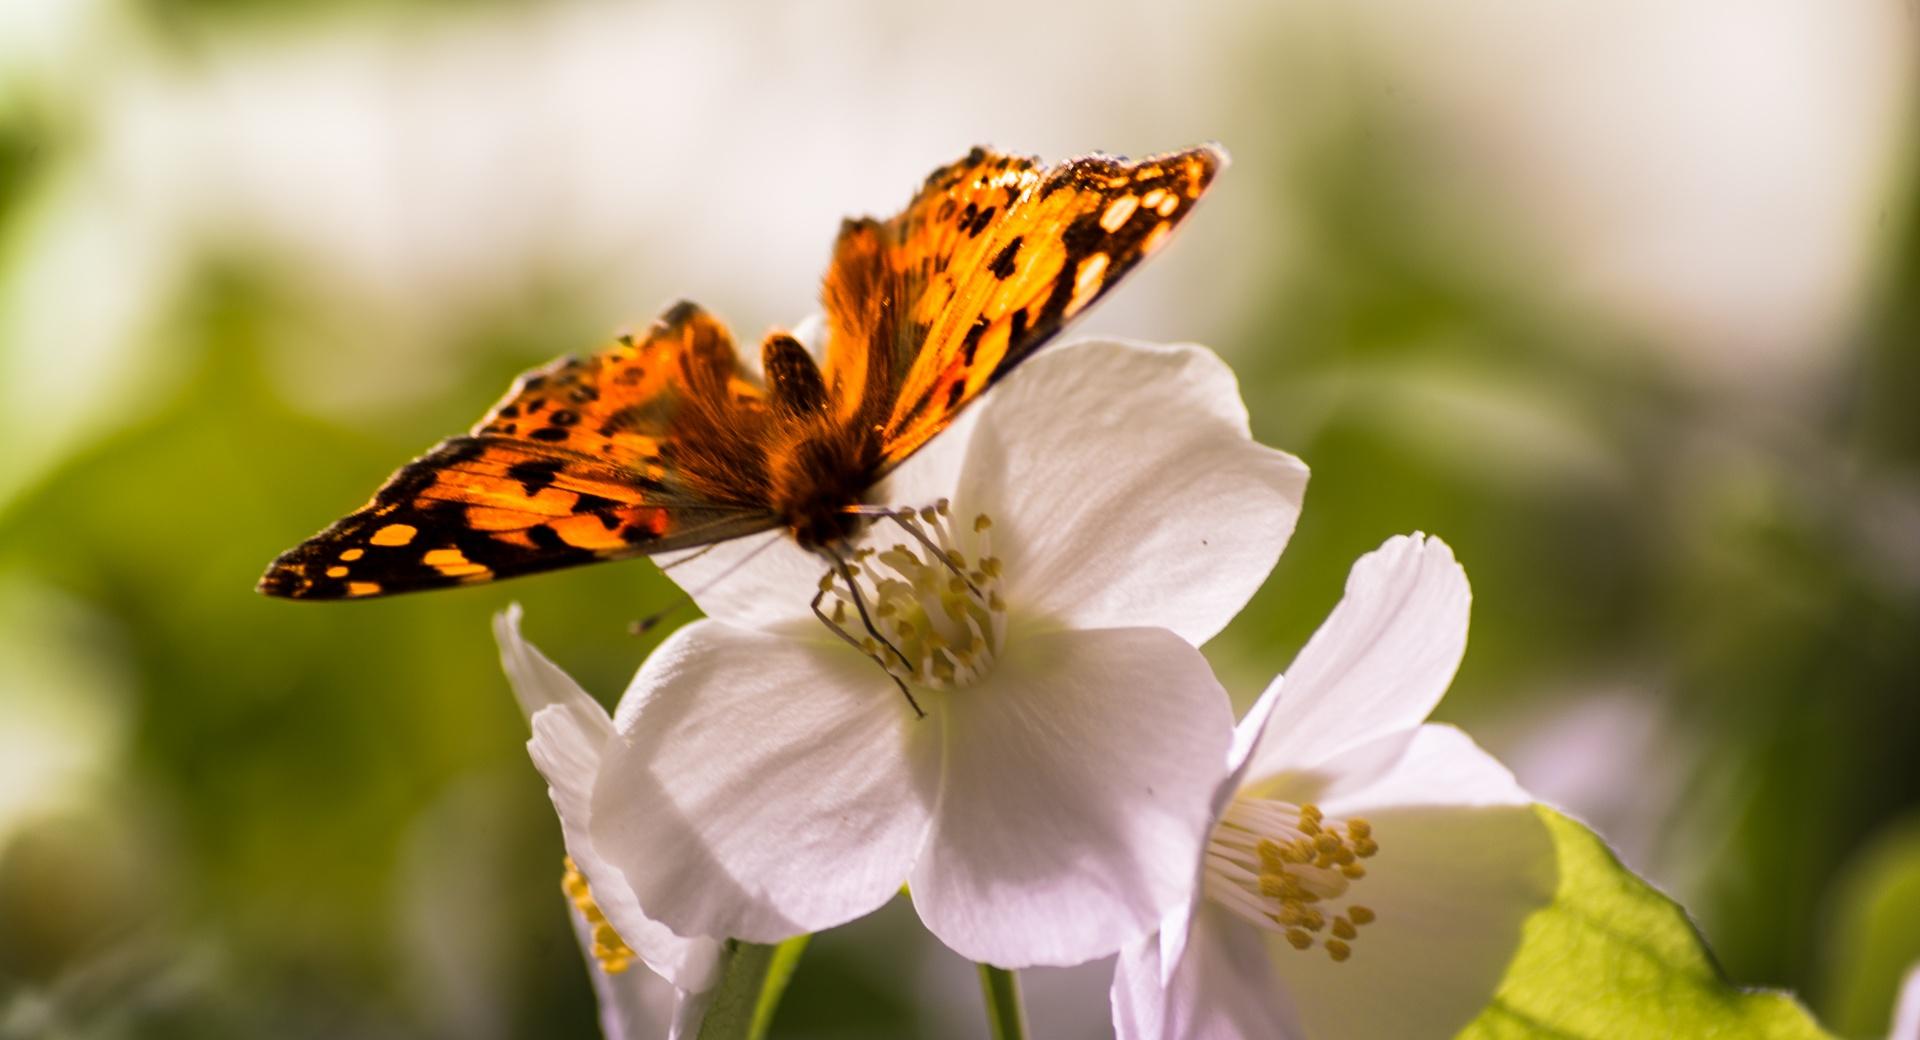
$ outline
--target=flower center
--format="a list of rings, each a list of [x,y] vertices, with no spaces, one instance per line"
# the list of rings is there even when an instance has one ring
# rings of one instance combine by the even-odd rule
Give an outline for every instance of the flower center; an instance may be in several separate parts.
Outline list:
[[[865,545],[847,559],[847,569],[858,592],[857,602],[846,577],[832,570],[821,579],[821,588],[831,601],[825,616],[893,676],[906,683],[939,690],[967,686],[989,671],[1003,642],[1006,627],[1005,604],[1000,595],[1001,561],[992,555],[990,517],[980,513],[967,525],[954,525],[945,499],[931,507],[888,514],[909,538],[881,551]],[[858,610],[863,603],[874,631],[868,632]]]
[[[1360,861],[1378,852],[1369,822],[1360,818],[1328,820],[1316,805],[1242,797],[1234,800],[1209,838],[1203,874],[1203,890],[1210,899],[1257,927],[1282,934],[1293,948],[1304,951],[1319,943],[1336,963],[1349,959],[1360,927],[1376,920],[1373,909],[1349,902],[1343,909],[1335,906],[1367,872]]]
[[[571,858],[565,857],[562,890],[589,924],[593,943],[592,954],[609,976],[627,971],[636,954],[624,941],[608,921],[592,897],[588,883]]]

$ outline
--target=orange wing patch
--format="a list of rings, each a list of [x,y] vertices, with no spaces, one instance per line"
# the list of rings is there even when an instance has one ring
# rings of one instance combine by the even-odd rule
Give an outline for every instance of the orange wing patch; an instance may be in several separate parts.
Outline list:
[[[893,340],[891,409],[880,418],[887,463],[897,463],[950,423],[957,412],[1041,345],[1164,242],[1202,196],[1227,158],[1218,148],[1200,147],[1132,162],[1100,156],[1079,157],[1041,172],[1029,161],[978,150],[933,175],[907,210],[879,228],[897,308],[888,321],[872,322],[876,334]]]
[[[366,506],[276,559],[259,585],[263,593],[294,598],[353,598],[462,584],[695,545],[765,529],[777,522],[754,497],[725,494],[730,482],[704,476],[716,465],[738,465],[738,455],[753,451],[766,414],[764,392],[741,371],[727,330],[692,304],[679,304],[662,317],[642,340],[624,336],[616,345],[584,359],[567,358],[525,374],[467,436],[450,438],[394,474]]]

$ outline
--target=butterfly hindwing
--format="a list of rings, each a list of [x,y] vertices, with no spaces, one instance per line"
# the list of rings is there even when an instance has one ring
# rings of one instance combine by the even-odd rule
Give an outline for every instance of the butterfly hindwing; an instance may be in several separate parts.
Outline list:
[[[1161,246],[1210,184],[1226,158],[1218,148],[1202,147],[1133,161],[1090,155],[1041,170],[1030,161],[979,150],[935,172],[905,211],[884,224],[849,222],[828,279],[828,310],[836,311],[835,283],[882,280],[882,257],[892,310],[847,322],[834,315],[828,370],[863,370],[863,412],[880,423],[887,464],[897,463],[950,423],[957,412],[1039,347],[1142,260]],[[867,344],[840,334],[842,325],[871,334]],[[857,349],[871,352],[865,363],[844,356]],[[863,237],[873,241],[868,248],[849,248]],[[885,366],[885,389],[873,370]],[[882,399],[888,406],[882,416],[874,406]]]
[[[562,360],[525,374],[468,435],[448,439],[394,474],[366,506],[278,558],[260,583],[263,593],[294,598],[354,598],[476,582],[712,542],[776,525],[761,503],[726,494],[727,481],[714,476],[758,449],[754,434],[764,422],[765,394],[741,372],[727,331],[699,308],[683,303],[672,309],[642,338],[625,337],[599,354]],[[699,460],[689,472],[685,456]]]

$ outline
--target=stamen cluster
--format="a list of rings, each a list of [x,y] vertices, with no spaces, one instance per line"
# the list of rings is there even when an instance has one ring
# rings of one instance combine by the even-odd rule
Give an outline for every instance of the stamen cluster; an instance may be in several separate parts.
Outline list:
[[[607,919],[592,897],[589,885],[584,876],[580,873],[571,857],[564,859],[562,890],[587,921],[592,935],[592,954],[608,975],[620,974],[630,968],[636,953],[625,942]]]
[[[1242,797],[1232,803],[1209,839],[1204,868],[1204,891],[1213,901],[1260,928],[1282,934],[1293,948],[1304,951],[1319,943],[1336,963],[1349,959],[1359,928],[1377,919],[1373,909],[1353,903],[1341,910],[1332,905],[1367,874],[1361,861],[1376,854],[1379,848],[1366,819],[1328,820],[1316,805]]]
[[[934,506],[886,514],[912,539],[881,550],[865,545],[847,557],[845,574],[832,570],[821,578],[820,591],[833,602],[822,616],[899,681],[924,688],[949,689],[969,685],[990,670],[1006,634],[1005,604],[1000,593],[1002,563],[991,551],[991,519],[984,513],[957,531],[944,498]]]

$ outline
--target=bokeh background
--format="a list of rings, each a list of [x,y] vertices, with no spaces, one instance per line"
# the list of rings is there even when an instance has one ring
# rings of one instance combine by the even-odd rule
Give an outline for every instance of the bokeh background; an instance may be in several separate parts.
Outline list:
[[[591,1035],[592,1000],[556,891],[561,845],[488,637],[488,615],[517,598],[540,645],[610,701],[648,648],[626,625],[672,600],[670,585],[642,562],[439,595],[331,607],[265,601],[250,586],[270,557],[360,501],[395,464],[475,418],[519,369],[590,345],[685,295],[719,310],[745,339],[809,313],[838,218],[898,207],[928,170],[980,141],[1055,158],[1095,149],[1139,154],[1217,138],[1236,160],[1177,242],[1085,320],[1079,331],[1211,344],[1238,368],[1259,436],[1314,466],[1306,514],[1278,572],[1209,653],[1244,706],[1337,600],[1350,561],[1393,533],[1424,528],[1452,542],[1476,585],[1473,645],[1442,716],[1470,727],[1539,793],[1596,825],[1634,866],[1687,903],[1736,981],[1797,989],[1829,1024],[1852,1036],[1884,1031],[1896,977],[1920,952],[1920,21],[1912,0],[1658,0],[973,4],[364,0],[0,0],[0,1037],[538,1037]],[[970,968],[921,935],[899,905],[815,942],[775,1029],[788,1036],[977,1036],[984,1031]],[[1037,1036],[1102,1036],[1105,976],[1100,967],[1028,975]]]

